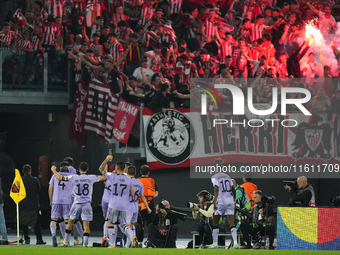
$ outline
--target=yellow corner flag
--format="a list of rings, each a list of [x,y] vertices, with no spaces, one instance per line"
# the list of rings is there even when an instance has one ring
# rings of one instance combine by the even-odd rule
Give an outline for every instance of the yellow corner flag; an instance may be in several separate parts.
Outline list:
[[[14,201],[17,204],[26,197],[26,191],[20,174],[18,169],[15,169],[15,177],[13,183],[11,187],[10,196]]]

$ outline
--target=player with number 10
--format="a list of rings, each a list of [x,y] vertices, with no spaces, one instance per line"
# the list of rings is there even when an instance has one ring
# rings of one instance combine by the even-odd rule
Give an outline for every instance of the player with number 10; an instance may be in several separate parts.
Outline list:
[[[217,243],[219,230],[219,226],[218,226],[220,218],[225,215],[229,226],[234,244],[233,248],[238,248],[237,237],[237,231],[235,227],[234,218],[234,201],[233,196],[235,199],[236,193],[235,188],[230,178],[227,174],[221,173],[217,173],[210,178],[214,187],[214,198],[213,202],[214,206],[213,219],[213,244],[208,246],[208,248],[217,248]]]

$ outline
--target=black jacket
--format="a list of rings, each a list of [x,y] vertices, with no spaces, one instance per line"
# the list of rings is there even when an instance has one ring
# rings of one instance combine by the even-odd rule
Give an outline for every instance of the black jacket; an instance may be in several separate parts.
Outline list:
[[[170,224],[171,226],[177,223],[177,218],[171,214],[170,210],[167,210],[168,212],[164,219],[162,219],[161,214],[161,213],[156,214],[154,217],[153,224],[157,227],[163,229],[169,228],[166,225],[166,221],[167,219],[170,220]]]
[[[172,99],[173,96],[171,94],[167,93],[166,96],[163,95],[161,91],[160,91],[154,95],[151,102],[149,106],[150,109],[156,112],[160,112],[162,109],[163,108],[170,108],[170,101],[174,101]]]
[[[39,209],[39,198],[38,194],[40,190],[40,184],[38,178],[34,177],[30,175],[25,175],[22,179],[26,190],[26,198],[21,201],[19,205],[21,210],[35,210]]]

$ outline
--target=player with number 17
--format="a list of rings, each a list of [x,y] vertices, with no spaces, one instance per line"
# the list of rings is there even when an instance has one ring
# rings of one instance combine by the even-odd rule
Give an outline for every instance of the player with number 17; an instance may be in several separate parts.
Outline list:
[[[73,185],[73,191],[74,201],[72,205],[70,210],[70,214],[68,224],[66,228],[65,240],[62,242],[63,246],[70,247],[69,243],[73,224],[74,224],[75,220],[81,216],[83,223],[84,230],[83,247],[88,247],[88,240],[90,232],[90,222],[93,218],[93,211],[91,205],[93,189],[93,185],[95,182],[104,181],[106,180],[105,176],[87,175],[88,168],[88,164],[85,162],[81,162],[79,166],[80,175],[71,175],[63,176],[58,173],[53,165],[51,169],[56,179],[60,181],[71,182]]]

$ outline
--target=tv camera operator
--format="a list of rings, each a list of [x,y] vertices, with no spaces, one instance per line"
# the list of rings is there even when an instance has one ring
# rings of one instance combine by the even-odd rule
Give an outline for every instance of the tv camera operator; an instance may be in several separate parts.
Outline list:
[[[190,202],[188,203],[188,207],[192,209],[192,213],[193,217],[195,220],[199,220],[198,227],[199,236],[200,244],[200,248],[202,248],[206,245],[210,245],[213,243],[212,232],[212,223],[213,211],[214,207],[212,202],[213,198],[213,195],[207,191],[205,190],[201,190],[197,195],[199,203],[198,205]]]
[[[315,206],[315,194],[314,189],[310,183],[309,185],[307,178],[304,176],[302,176],[297,178],[296,182],[294,181],[283,181],[284,184],[284,188],[290,192],[292,196],[290,199],[289,204],[291,206]]]
[[[147,247],[152,248],[162,248],[157,240],[158,239],[165,240],[164,248],[176,248],[176,244],[175,242],[178,228],[175,224],[177,223],[177,218],[174,213],[170,209],[170,205],[168,201],[164,200],[156,207],[156,215],[154,216],[153,223],[148,224],[149,239],[148,237]]]
[[[274,216],[273,208],[269,205],[275,201],[275,197],[263,196],[262,191],[258,190],[253,193],[253,197],[255,205],[253,208],[252,213],[249,213],[247,217],[252,218],[252,224],[250,225],[245,222],[242,222],[240,227],[243,237],[243,239],[246,244],[247,245],[241,248],[248,249],[261,249],[261,242],[262,236],[267,236],[268,234],[269,240],[269,245],[268,249],[275,249],[273,245],[275,233],[275,228],[272,224],[274,223]],[[253,247],[251,245],[249,235],[251,235],[253,240],[255,243]]]

